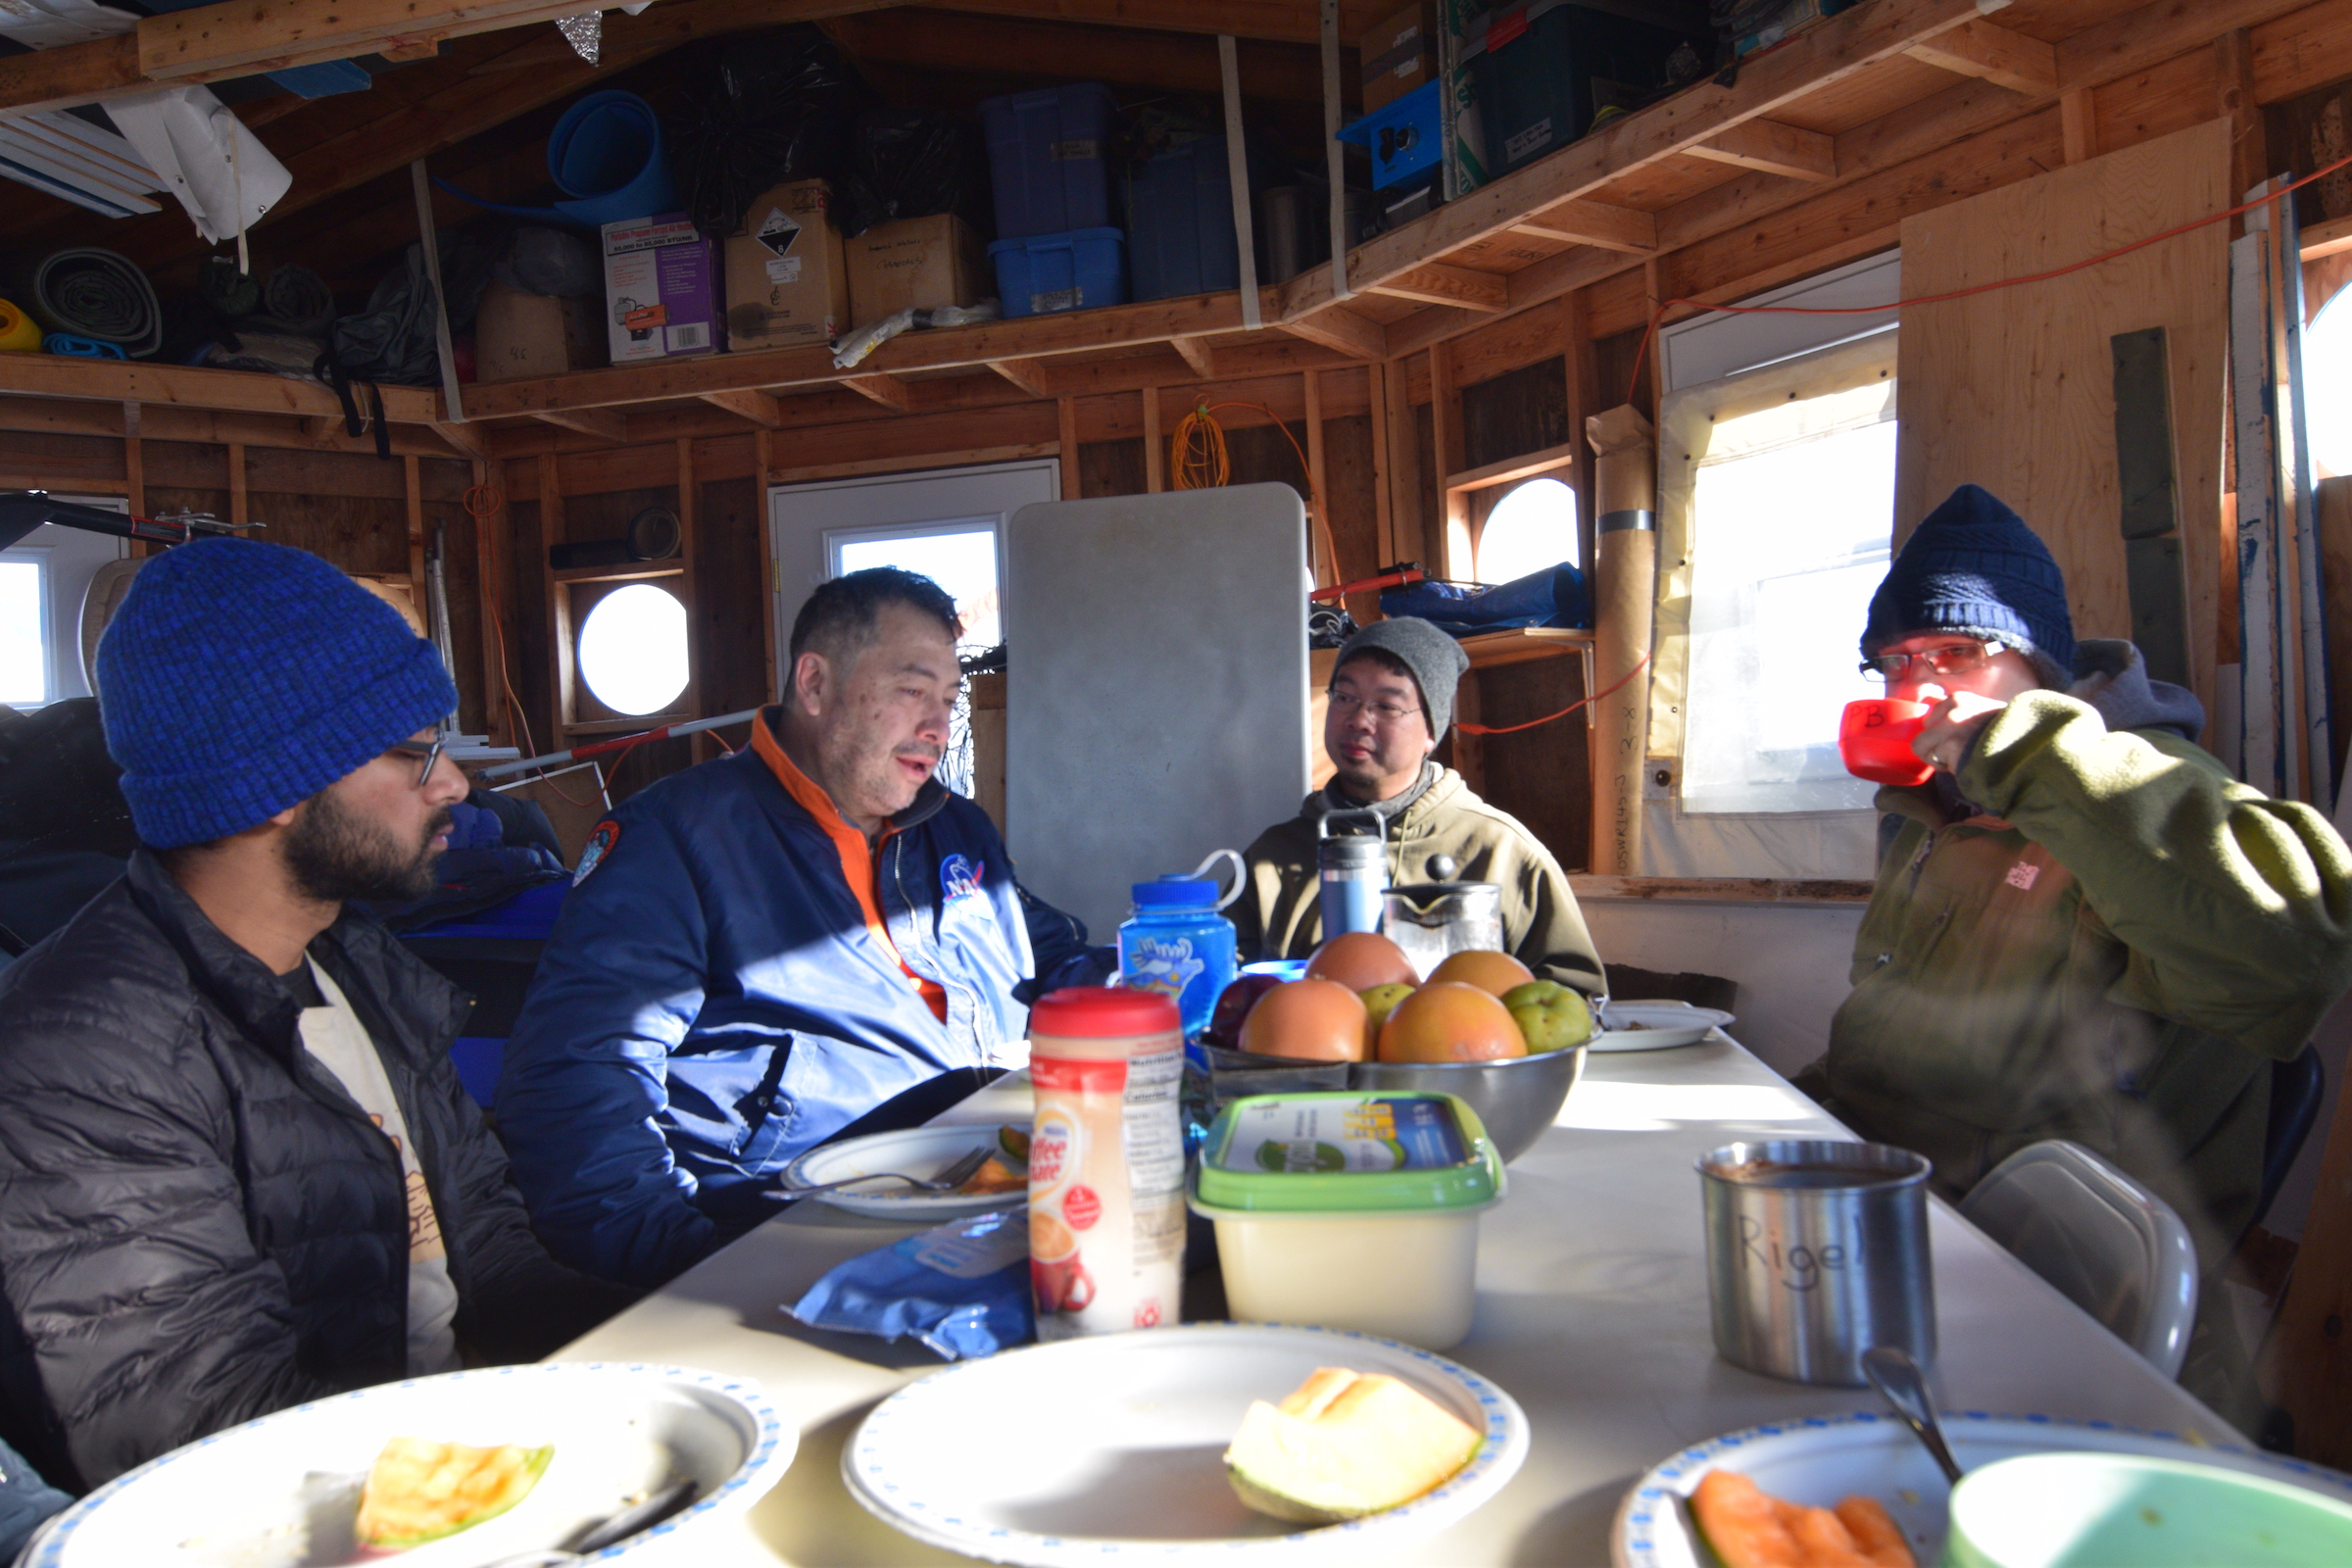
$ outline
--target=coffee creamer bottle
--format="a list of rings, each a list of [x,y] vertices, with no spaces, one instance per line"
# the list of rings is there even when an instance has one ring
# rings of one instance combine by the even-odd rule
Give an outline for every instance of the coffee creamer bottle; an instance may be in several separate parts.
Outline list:
[[[1177,1103],[1184,1046],[1176,1002],[1162,992],[1120,988],[1070,988],[1052,993],[1035,1004],[1030,1018],[1035,1113],[1029,1158],[1029,1214],[1032,1280],[1040,1342],[1172,1324],[1178,1322],[1186,1226],[1183,1138]]]

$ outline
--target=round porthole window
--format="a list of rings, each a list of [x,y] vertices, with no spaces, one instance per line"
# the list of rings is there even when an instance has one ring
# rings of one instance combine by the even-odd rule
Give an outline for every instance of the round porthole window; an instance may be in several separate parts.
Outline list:
[[[683,604],[671,593],[651,583],[636,583],[621,588],[596,602],[580,628],[577,652],[579,673],[591,694],[611,710],[632,716],[664,710],[684,689],[688,681],[687,617]]]

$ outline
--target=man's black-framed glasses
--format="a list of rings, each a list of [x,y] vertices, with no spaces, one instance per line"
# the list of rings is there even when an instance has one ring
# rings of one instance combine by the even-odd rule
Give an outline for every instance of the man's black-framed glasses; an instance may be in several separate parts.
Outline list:
[[[420,760],[420,766],[416,783],[418,789],[425,787],[442,753],[444,744],[443,738],[437,737],[430,742],[403,741],[397,742],[386,748],[387,753]]]
[[[2006,646],[1998,642],[1970,641],[1945,645],[1913,653],[1884,653],[1862,662],[1859,667],[1865,677],[1882,682],[1892,682],[1902,678],[1915,662],[1924,662],[1932,674],[1946,676],[1967,675],[1983,668]]]

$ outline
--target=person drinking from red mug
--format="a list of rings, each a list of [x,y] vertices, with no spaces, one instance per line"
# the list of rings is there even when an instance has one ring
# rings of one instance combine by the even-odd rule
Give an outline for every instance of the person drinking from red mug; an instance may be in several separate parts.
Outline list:
[[[1923,783],[1881,787],[1881,870],[1856,942],[1850,994],[1834,1018],[1827,1052],[1795,1081],[1863,1137],[1912,1149],[1934,1160],[1937,1190],[1957,1200],[2006,1155],[2042,1139],[2069,1139],[2105,1156],[2166,1199],[2190,1228],[2218,1308],[2218,1277],[2258,1202],[2273,1059],[2295,1056],[2352,976],[2352,851],[2310,806],[2265,798],[2194,743],[2205,716],[2193,694],[2152,677],[2132,643],[2074,637],[2061,569],[2034,531],[1986,490],[1964,484],[1920,523],[1873,597],[1861,642],[1865,671],[1885,681],[1889,703],[1928,703],[1910,751],[1932,770]],[[2227,1411],[2243,1358],[2218,1310],[2203,1313],[2181,1381]]]

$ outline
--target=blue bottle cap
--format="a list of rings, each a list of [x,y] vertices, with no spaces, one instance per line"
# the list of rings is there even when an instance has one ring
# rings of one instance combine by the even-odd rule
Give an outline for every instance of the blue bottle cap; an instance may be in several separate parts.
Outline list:
[[[1164,875],[1154,880],[1131,885],[1132,902],[1139,908],[1192,908],[1214,909],[1219,894],[1217,883],[1208,880],[1177,875]]]

